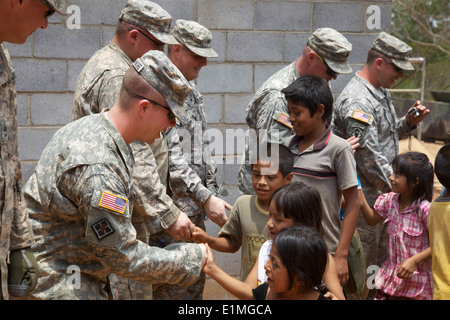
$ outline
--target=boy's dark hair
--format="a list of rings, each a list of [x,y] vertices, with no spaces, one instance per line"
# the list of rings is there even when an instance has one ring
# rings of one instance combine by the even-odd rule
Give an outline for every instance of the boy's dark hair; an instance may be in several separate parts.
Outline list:
[[[261,150],[262,148],[266,148],[266,152],[265,156],[267,156],[268,160],[273,160],[274,152],[278,151],[278,162],[279,170],[282,174],[283,178],[287,176],[288,174],[292,172],[295,160],[295,155],[291,152],[289,148],[281,144],[273,143],[264,143],[262,144],[258,144],[257,149],[257,159],[261,161],[264,157]],[[253,169],[253,162],[251,166]]]
[[[293,103],[301,105],[309,109],[311,117],[316,113],[319,104],[324,104],[324,114],[321,119],[331,124],[333,109],[333,96],[331,90],[327,81],[323,78],[311,75],[306,76],[302,76],[297,79],[287,87],[280,91],[285,95],[286,99],[292,101]]]
[[[274,192],[271,197],[270,203],[274,202],[275,207],[277,211],[282,212],[285,218],[289,218],[293,220],[294,225],[301,225],[315,228],[322,235],[322,219],[323,211],[321,198],[317,189],[308,186],[302,182],[292,182],[281,187]]]
[[[448,190],[450,190],[450,144],[446,144],[439,150],[436,156],[435,163],[435,173],[439,182]]]
[[[408,186],[413,187],[413,198],[416,200],[424,196],[426,200],[432,202],[433,190],[433,182],[434,176],[433,167],[427,156],[423,153],[410,151],[399,155],[394,159],[393,164],[394,172],[405,175],[407,179]]]
[[[290,284],[289,290],[293,285],[295,275],[308,287],[318,286],[322,283],[322,278],[326,268],[328,256],[328,250],[325,242],[322,237],[314,228],[303,226],[295,226],[281,230],[276,236],[274,240],[274,244],[282,261],[288,272]]]

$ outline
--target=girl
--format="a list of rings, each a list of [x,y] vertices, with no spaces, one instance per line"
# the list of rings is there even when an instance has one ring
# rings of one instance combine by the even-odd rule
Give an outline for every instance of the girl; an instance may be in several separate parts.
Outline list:
[[[270,237],[274,237],[283,229],[296,225],[300,225],[314,228],[321,234],[322,207],[320,196],[316,189],[311,188],[300,182],[292,182],[274,191],[269,204],[269,216],[268,225]],[[272,241],[268,240],[263,246],[260,251],[259,257],[249,275],[244,283],[228,275],[215,265],[213,261],[211,251],[208,257],[207,266],[202,270],[216,280],[225,289],[240,299],[253,299],[252,289],[256,288],[259,284],[267,282],[266,272],[264,266],[269,259],[269,255]],[[328,293],[324,296],[345,299],[338,278],[334,260],[329,253],[326,268],[322,278],[332,295]]]
[[[360,199],[362,212],[366,221],[370,225],[374,225],[382,221],[387,225],[388,239],[388,256],[375,278],[375,286],[380,289],[374,299],[380,300],[411,299],[432,299],[431,251],[428,238],[428,212],[433,192],[433,166],[425,154],[417,152],[407,152],[396,157],[393,162],[393,174],[389,177],[392,187],[392,192],[380,195],[374,205],[373,211],[362,196]]]
[[[269,281],[253,289],[253,295],[256,300],[327,300],[316,288],[322,281],[322,275],[324,274],[327,263],[328,255],[328,249],[322,237],[314,228],[298,226],[296,227],[291,227],[281,230],[276,236],[271,247],[269,259],[264,266]]]

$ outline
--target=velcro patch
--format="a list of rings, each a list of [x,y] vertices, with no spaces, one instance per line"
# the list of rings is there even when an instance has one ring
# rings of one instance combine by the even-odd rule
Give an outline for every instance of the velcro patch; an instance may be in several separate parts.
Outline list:
[[[371,117],[370,115],[359,110],[355,110],[353,113],[352,118],[353,118],[360,121],[367,123],[369,123]]]
[[[277,120],[279,122],[289,127],[290,128],[292,128],[292,125],[289,120],[289,116],[286,114],[282,112],[281,111]]]
[[[101,207],[123,214],[125,211],[128,200],[128,199],[118,196],[106,191],[103,191],[100,201],[98,205]]]
[[[115,232],[115,231],[109,221],[105,218],[103,218],[91,226],[99,241],[100,240],[101,240],[107,236]]]

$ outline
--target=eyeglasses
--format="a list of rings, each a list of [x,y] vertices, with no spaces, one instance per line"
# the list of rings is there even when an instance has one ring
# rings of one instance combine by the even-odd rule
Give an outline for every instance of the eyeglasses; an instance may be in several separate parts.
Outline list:
[[[322,63],[324,63],[327,68],[326,72],[328,76],[329,76],[333,78],[338,76],[339,74],[332,70],[328,65],[318,54],[311,50],[310,53],[312,53],[319,58]]]
[[[404,72],[404,70],[397,66],[391,61],[389,61],[384,58],[380,56],[378,57],[382,59],[382,60],[388,64],[390,64],[397,73],[399,73],[399,74]]]
[[[41,2],[42,3],[48,7],[50,9],[45,16],[45,19],[51,18],[49,17],[51,16],[56,12],[47,1],[43,0],[40,0]]]
[[[145,97],[139,95],[131,92],[127,89],[130,95],[136,98],[146,100],[153,104],[163,108],[169,111],[168,117],[170,121],[175,120],[176,118],[175,114],[173,112],[170,108],[163,105],[155,101]]]
[[[166,43],[158,42],[156,41],[147,35],[142,31],[136,28],[131,28],[127,30],[130,31],[134,30],[138,31],[140,33],[155,44],[157,46],[157,50],[162,50],[165,44]]]

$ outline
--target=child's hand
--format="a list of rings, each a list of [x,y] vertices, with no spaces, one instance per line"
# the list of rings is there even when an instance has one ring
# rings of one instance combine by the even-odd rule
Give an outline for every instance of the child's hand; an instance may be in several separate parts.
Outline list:
[[[331,292],[329,291],[327,291],[324,295],[325,298],[328,298],[332,300],[339,300],[339,298]]]
[[[202,229],[196,226],[193,233],[192,234],[192,240],[196,242],[197,243],[207,243],[208,234]]]
[[[204,273],[209,275],[213,270],[215,266],[214,257],[211,249],[207,243],[205,243],[207,257],[206,264],[204,265],[202,270]]]
[[[397,277],[401,279],[410,279],[415,269],[416,265],[415,260],[411,258],[409,258],[402,262],[402,263],[399,267],[397,273]]]

